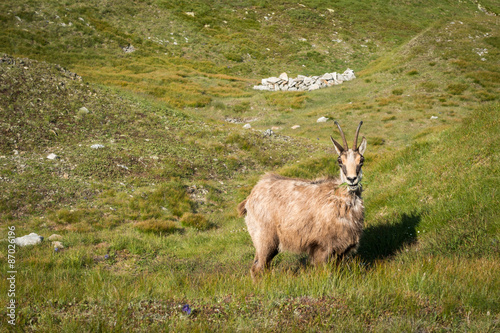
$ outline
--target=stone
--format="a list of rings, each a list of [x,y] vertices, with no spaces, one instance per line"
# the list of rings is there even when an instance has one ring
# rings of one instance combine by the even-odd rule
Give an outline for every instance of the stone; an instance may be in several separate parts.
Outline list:
[[[330,73],[325,73],[324,75],[320,77],[321,79],[326,80],[333,80],[333,75]]]
[[[354,71],[348,68],[343,74],[344,80],[344,81],[348,81],[352,80],[356,78],[354,74]]]
[[[41,243],[43,240],[45,238],[35,233],[29,233],[31,234],[20,237],[15,238],[14,241],[16,245],[23,247],[23,246],[34,245]]]
[[[245,129],[250,129],[251,127],[251,125],[247,123],[248,124],[246,124],[242,127]]]
[[[300,125],[295,125],[290,128],[292,129],[296,129],[300,128]]]
[[[274,77],[266,78],[261,80],[261,85],[257,85],[253,87],[254,90],[271,91],[310,91],[328,87],[340,84],[344,81],[348,81],[356,78],[354,74],[354,71],[348,68],[342,75],[335,72],[330,73],[326,73],[320,76],[314,76],[310,77],[298,74],[296,78],[290,78],[287,73],[283,73],[278,77]]]
[[[319,123],[328,122],[326,121],[330,118],[324,117],[320,117],[317,121],[317,123]]]
[[[59,156],[53,153],[52,153],[48,155],[47,158],[47,159],[54,160],[59,158]]]
[[[88,114],[90,112],[86,107],[82,107],[79,109],[79,113],[82,114]]]
[[[267,79],[267,82],[273,84],[279,83],[281,80],[280,78],[272,77],[271,77]]]
[[[135,47],[132,45],[130,44],[124,47],[122,47],[122,50],[126,53],[132,53],[136,51]]]
[[[52,244],[54,248],[62,249],[64,248],[63,244],[59,241],[53,241]]]
[[[263,133],[265,137],[269,137],[273,135],[274,135],[274,134],[273,130],[269,129],[265,130],[267,131],[263,131],[265,132]]]
[[[316,83],[310,85],[308,90],[310,91],[315,90],[321,89],[320,88],[320,86]]]
[[[53,234],[49,236],[48,239],[50,241],[58,241],[62,240],[63,237],[60,235],[57,234]]]
[[[105,146],[101,144],[94,144],[90,146],[90,148],[95,149],[100,149],[105,148]]]

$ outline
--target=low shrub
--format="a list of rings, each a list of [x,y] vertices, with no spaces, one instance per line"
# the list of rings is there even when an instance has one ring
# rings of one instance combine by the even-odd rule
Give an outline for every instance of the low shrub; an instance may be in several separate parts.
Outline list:
[[[134,228],[140,231],[144,232],[157,233],[161,234],[163,233],[167,234],[171,234],[179,230],[176,222],[172,220],[163,220],[151,219],[149,220],[142,221],[134,224]]]
[[[210,228],[211,226],[210,222],[201,214],[189,213],[185,213],[180,220],[181,224],[186,227],[191,227],[200,230],[206,230]]]

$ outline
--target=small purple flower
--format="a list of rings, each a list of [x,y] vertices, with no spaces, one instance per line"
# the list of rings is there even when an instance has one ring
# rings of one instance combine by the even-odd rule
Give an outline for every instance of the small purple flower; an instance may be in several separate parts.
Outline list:
[[[186,313],[188,315],[190,315],[192,310],[191,309],[189,305],[187,304],[186,304],[182,307],[182,311]]]
[[[109,254],[106,254],[104,257],[104,259],[109,259]]]
[[[55,247],[54,250],[55,252],[59,252],[59,248],[57,247]]]

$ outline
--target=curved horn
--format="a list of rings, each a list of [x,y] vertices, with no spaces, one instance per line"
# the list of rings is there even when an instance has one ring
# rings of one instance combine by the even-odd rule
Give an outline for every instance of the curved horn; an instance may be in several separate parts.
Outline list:
[[[363,123],[363,121],[360,121],[360,122],[356,131],[354,142],[353,150],[354,148],[354,150],[358,150],[357,143],[359,132],[360,128]]]
[[[345,151],[346,151],[350,148],[348,148],[347,141],[346,142],[345,136],[338,122],[336,121],[334,121],[334,122],[338,128],[342,138]]]

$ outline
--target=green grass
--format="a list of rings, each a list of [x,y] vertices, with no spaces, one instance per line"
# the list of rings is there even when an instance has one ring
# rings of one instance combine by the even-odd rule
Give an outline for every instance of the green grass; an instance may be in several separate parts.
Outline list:
[[[499,172],[499,58],[497,18],[478,11],[476,2],[439,1],[402,3],[310,0],[303,2],[208,2],[201,0],[176,2],[158,1],[100,3],[23,1],[0,4],[0,51],[8,54],[0,65],[0,233],[6,238],[8,226],[15,226],[18,237],[35,231],[46,238],[41,245],[16,249],[16,330],[21,331],[354,331],[470,331],[485,332],[499,330],[500,251]],[[365,230],[358,253],[343,263],[311,268],[303,255],[279,254],[261,280],[253,283],[248,273],[255,252],[243,221],[235,210],[264,172],[272,171],[291,177],[337,176],[338,168],[329,136],[339,139],[332,122],[316,123],[321,116],[340,121],[350,143],[358,121],[365,121],[360,133],[369,140],[364,169]],[[335,87],[309,92],[258,92],[251,89],[260,79],[286,71],[290,76],[342,72],[347,67],[354,68],[357,79]],[[7,304],[7,242],[0,241],[0,301]],[[57,252],[47,238],[54,233],[62,235],[64,248]],[[486,10],[499,13],[496,3],[484,0]],[[7,327],[6,307],[0,309],[1,327]],[[126,55],[121,48],[130,44],[138,51]],[[189,317],[181,309],[187,303],[193,310]],[[275,135],[265,137],[261,132],[272,127]],[[58,154],[58,160],[46,159],[50,153]],[[249,121],[251,130],[241,128]]]

